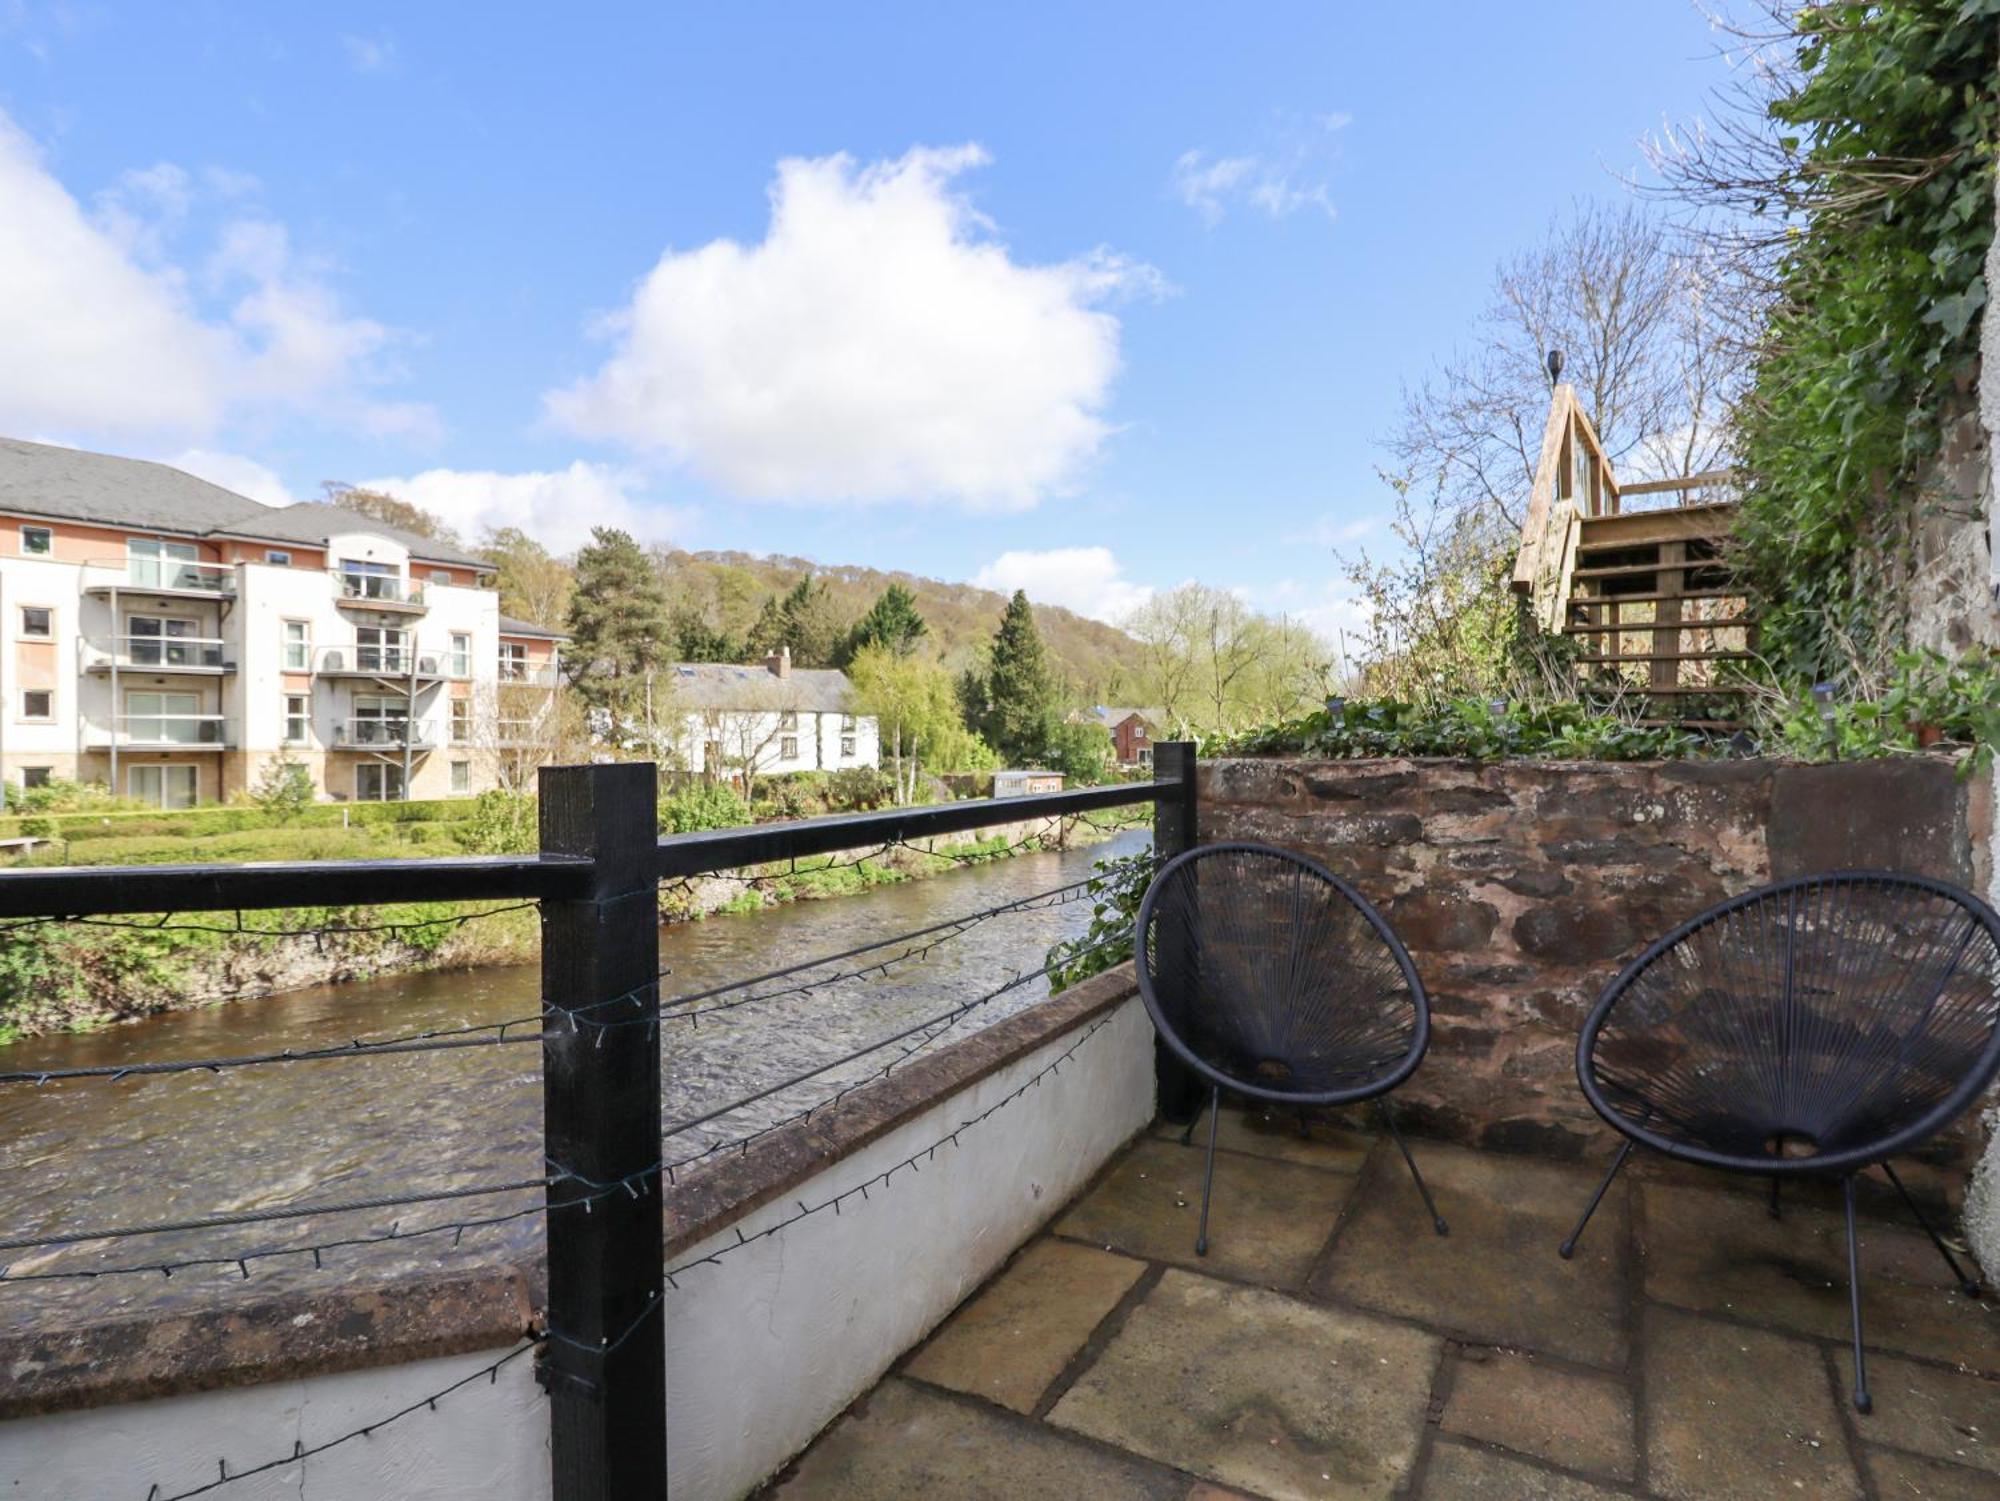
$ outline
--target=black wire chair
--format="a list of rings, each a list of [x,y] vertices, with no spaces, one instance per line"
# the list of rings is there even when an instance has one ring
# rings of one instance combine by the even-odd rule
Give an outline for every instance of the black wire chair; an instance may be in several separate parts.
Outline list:
[[[1440,1236],[1449,1231],[1381,1097],[1409,1077],[1425,1054],[1429,1037],[1428,1003],[1414,966],[1390,927],[1358,892],[1314,861],[1285,850],[1244,841],[1199,846],[1170,860],[1152,880],[1137,919],[1136,967],[1139,992],[1160,1036],[1173,1053],[1210,1084],[1208,1144],[1196,1254],[1205,1255],[1221,1092],[1302,1109],[1376,1099]],[[1190,1121],[1181,1141],[1190,1142],[1195,1122]]]
[[[1779,1215],[1779,1185],[1786,1178],[1838,1178],[1844,1187],[1856,1409],[1870,1411],[1863,1350],[1855,1176],[1878,1163],[1969,1297],[1980,1293],[1887,1161],[1927,1140],[1973,1104],[2000,1072],[2000,918],[1981,900],[1947,883],[1910,875],[1854,870],[1815,875],[1768,886],[1714,907],[1653,944],[1609,985],[1584,1024],[1578,1047],[1578,1081],[1594,1110],[1627,1138],[1559,1253],[1566,1259],[1636,1144],[1678,1159],[1771,1178],[1770,1213]]]

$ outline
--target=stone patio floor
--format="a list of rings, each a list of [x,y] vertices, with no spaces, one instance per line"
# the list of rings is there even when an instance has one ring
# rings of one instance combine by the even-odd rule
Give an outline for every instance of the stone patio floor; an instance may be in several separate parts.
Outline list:
[[[773,1484],[779,1498],[1062,1498],[1066,1501],[1211,1501],[1408,1496],[1433,1501],[1587,1501],[1615,1497],[2000,1499],[2000,1308],[1959,1296],[1922,1232],[1895,1219],[1869,1219],[1861,1231],[1873,1415],[1852,1411],[1844,1239],[1837,1201],[1799,1189],[1775,1222],[1755,1182],[1627,1172],[1605,1201],[1571,1263],[1555,1254],[1600,1169],[1411,1142],[1452,1233],[1436,1238],[1392,1142],[1320,1126],[1308,1140],[1291,1121],[1224,1112],[1207,1258],[1193,1255],[1202,1155],[1163,1125],[1139,1141]]]

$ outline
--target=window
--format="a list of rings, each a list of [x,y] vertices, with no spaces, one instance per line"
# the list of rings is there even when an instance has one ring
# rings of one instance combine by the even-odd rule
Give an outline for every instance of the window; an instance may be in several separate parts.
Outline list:
[[[284,698],[284,740],[286,744],[303,744],[309,739],[310,721],[309,696],[304,694],[286,694]]]
[[[356,666],[364,671],[401,673],[409,671],[411,666],[407,633],[401,629],[381,627],[358,627],[357,632]]]
[[[431,569],[428,576],[431,583],[436,584],[449,585],[453,583],[453,576],[449,569]]]
[[[220,720],[202,715],[200,694],[192,692],[131,691],[126,694],[124,724],[126,741],[180,744],[213,743],[220,734]]]
[[[53,634],[53,612],[49,607],[23,606],[21,610],[21,636],[31,638],[50,638]]]
[[[128,771],[127,792],[130,797],[168,810],[192,808],[198,802],[199,784],[198,768],[190,764],[156,764],[132,766]]]
[[[471,703],[466,699],[453,699],[450,704],[450,737],[453,744],[465,744],[469,742],[471,726],[470,715]]]
[[[22,768],[22,786],[26,789],[35,789],[48,787],[52,780],[53,768],[48,766],[31,766]]]
[[[857,753],[856,746],[857,742],[855,736],[842,736],[840,740],[840,755],[842,759],[854,759]]]
[[[354,716],[349,725],[350,737],[355,744],[400,746],[409,738],[411,727],[410,700],[402,697],[357,695],[353,703]]]
[[[132,583],[145,587],[180,589],[212,588],[213,569],[206,576],[199,565],[199,550],[194,544],[176,543],[150,539],[127,539],[128,577]]]
[[[288,619],[282,622],[282,640],[283,644],[282,665],[284,670],[301,672],[310,670],[311,646],[309,621]]]
[[[450,763],[450,791],[455,794],[469,793],[471,789],[471,762],[463,760],[455,760]]]
[[[463,633],[453,633],[450,638],[451,647],[450,660],[450,675],[456,679],[468,679],[471,675],[471,635]]]
[[[130,659],[135,666],[180,667],[221,665],[220,648],[207,649],[195,639],[200,624],[193,619],[136,615],[127,618],[127,646]]]
[[[292,554],[288,551],[272,549],[265,553],[265,562],[270,566],[289,567],[292,563]]]
[[[841,731],[846,734],[854,734],[858,728],[857,716],[851,714],[842,714],[841,719]]]
[[[50,528],[43,526],[25,526],[20,527],[21,553],[27,556],[51,556],[53,551],[53,534]]]
[[[357,801],[389,801],[402,800],[404,796],[402,767],[394,763],[375,761],[358,764],[355,771],[355,796]]]
[[[49,720],[53,718],[53,692],[47,689],[31,689],[23,691],[21,702],[21,718],[29,720]]]
[[[784,736],[780,742],[780,759],[787,761],[792,761],[799,758],[799,743],[796,736]]]
[[[796,711],[783,711],[780,715],[780,729],[787,731],[795,731],[798,727],[798,715]]]
[[[527,649],[524,644],[503,642],[499,648],[499,676],[502,681],[524,681],[527,676]]]

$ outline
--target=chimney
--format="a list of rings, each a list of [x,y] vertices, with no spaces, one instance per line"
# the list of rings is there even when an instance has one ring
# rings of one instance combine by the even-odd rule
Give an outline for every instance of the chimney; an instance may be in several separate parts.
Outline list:
[[[782,644],[775,652],[766,656],[765,663],[768,671],[781,680],[789,677],[791,666],[791,654],[788,644]]]

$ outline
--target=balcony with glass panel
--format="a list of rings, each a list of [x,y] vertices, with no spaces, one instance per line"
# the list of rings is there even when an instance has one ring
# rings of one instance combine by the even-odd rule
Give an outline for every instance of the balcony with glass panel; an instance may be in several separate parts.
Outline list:
[[[93,563],[84,565],[83,589],[86,594],[102,596],[118,592],[140,592],[163,597],[210,599],[232,597],[238,592],[234,566],[167,558],[132,557],[121,563]]]
[[[232,673],[238,669],[229,643],[220,637],[168,636],[153,634],[130,634],[86,639],[82,647],[82,667],[88,673],[107,673],[113,670],[215,676]]]
[[[361,717],[341,721],[335,726],[334,748],[378,751],[393,749],[428,750],[433,742],[424,722],[401,716],[388,715],[377,717]]]
[[[392,573],[379,573],[346,568],[332,570],[336,585],[335,604],[341,607],[418,614],[427,611],[422,585]]]
[[[312,657],[314,671],[322,677],[358,677],[404,681],[412,678],[422,683],[435,683],[444,680],[447,662],[439,653],[420,651],[408,645],[353,644],[321,648]]]
[[[132,712],[114,716],[86,718],[82,733],[87,749],[219,751],[233,748],[233,729],[223,714],[167,712]]]

